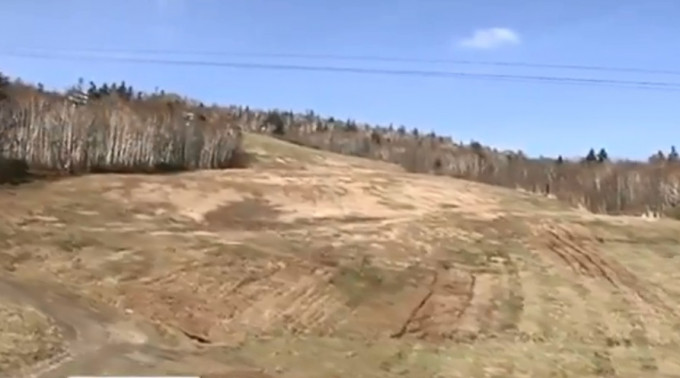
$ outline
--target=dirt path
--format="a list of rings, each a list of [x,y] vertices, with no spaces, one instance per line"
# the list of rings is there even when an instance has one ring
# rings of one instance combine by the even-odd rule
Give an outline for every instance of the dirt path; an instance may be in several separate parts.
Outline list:
[[[97,359],[109,342],[108,332],[106,328],[106,319],[93,311],[86,309],[75,300],[52,290],[48,287],[33,287],[28,284],[21,284],[11,278],[3,277],[0,281],[0,295],[15,302],[32,306],[53,319],[60,328],[65,340],[66,351],[50,359],[13,374],[25,377],[37,378],[63,376],[63,368],[84,358],[91,359]]]
[[[65,352],[46,361],[42,361],[18,371],[2,372],[7,376],[26,378],[61,378],[71,375],[100,375],[104,374],[157,375],[162,374],[197,375],[214,378],[230,378],[243,377],[264,378],[271,377],[259,369],[241,364],[230,364],[209,356],[209,351],[191,347],[164,348],[158,336],[112,314],[106,314],[93,309],[74,296],[61,291],[48,284],[18,282],[10,277],[0,277],[0,296],[13,302],[33,307],[51,318],[60,328],[65,339]]]
[[[61,378],[71,374],[102,373],[109,367],[118,372],[127,372],[134,373],[148,369],[162,359],[174,359],[181,358],[178,354],[190,351],[166,350],[151,346],[149,342],[154,336],[147,334],[128,322],[124,322],[108,314],[104,314],[92,309],[73,296],[60,292],[49,285],[40,285],[28,283],[20,283],[8,277],[1,277],[0,282],[0,296],[17,303],[31,306],[49,316],[60,328],[65,340],[65,351],[47,361],[43,361],[19,371],[10,372],[10,376],[30,378]],[[136,359],[125,357],[133,355]]]

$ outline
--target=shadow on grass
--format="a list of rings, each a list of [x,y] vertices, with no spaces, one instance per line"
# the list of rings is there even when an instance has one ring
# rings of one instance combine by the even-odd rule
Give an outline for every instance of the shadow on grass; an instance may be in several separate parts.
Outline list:
[[[89,174],[142,174],[165,175],[191,171],[192,169],[182,165],[172,164],[161,162],[151,166],[96,166],[92,167],[86,172],[71,170],[72,171],[65,170],[43,169],[30,166],[25,160],[0,157],[0,185],[18,185],[25,184],[36,181],[46,181],[69,177],[82,176]],[[254,157],[250,154],[240,148],[232,154],[231,158],[214,169],[240,169],[249,168],[254,161]]]
[[[25,161],[18,159],[9,159],[0,157],[0,184],[5,184],[16,185],[32,181],[33,176],[29,170],[29,166]]]

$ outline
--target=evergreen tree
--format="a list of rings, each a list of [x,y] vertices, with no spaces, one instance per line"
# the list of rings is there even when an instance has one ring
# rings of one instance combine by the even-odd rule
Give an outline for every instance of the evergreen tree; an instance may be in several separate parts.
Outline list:
[[[122,99],[127,99],[128,88],[125,82],[126,81],[121,81],[121,83],[117,86],[116,90],[116,94]]]
[[[662,162],[666,161],[666,157],[663,151],[659,150],[657,153],[649,157],[648,160],[649,163],[655,163]]]
[[[105,82],[99,89],[98,91],[100,96],[103,97],[105,97],[109,95],[110,94],[110,90],[108,85]]]
[[[668,161],[676,161],[680,160],[680,157],[677,151],[675,146],[671,146],[671,150],[669,154],[668,155]]]
[[[274,127],[272,132],[273,134],[281,136],[285,134],[285,125],[284,121],[282,117],[278,112],[272,111],[268,115],[264,122],[266,126],[270,125]]]
[[[8,86],[10,83],[11,82],[9,77],[5,75],[0,72],[0,87]]]
[[[603,162],[608,161],[608,155],[605,149],[603,148],[601,148],[597,155],[597,160],[602,163]]]
[[[591,148],[588,153],[584,160],[587,162],[593,162],[598,160],[597,156],[593,148]]]
[[[473,141],[470,142],[470,146],[473,151],[478,152],[482,152],[484,148],[483,147],[479,142],[473,140]]]

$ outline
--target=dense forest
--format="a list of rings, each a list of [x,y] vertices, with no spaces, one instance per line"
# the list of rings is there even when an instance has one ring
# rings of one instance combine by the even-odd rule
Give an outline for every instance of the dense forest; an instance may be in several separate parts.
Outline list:
[[[143,93],[124,82],[98,85],[82,81],[64,92],[48,91],[41,85],[31,85],[0,75],[0,154],[6,167],[0,178],[24,167],[68,174],[106,171],[149,172],[169,170],[225,168],[243,165],[245,161],[241,147],[242,132],[265,133],[290,142],[318,149],[396,163],[412,172],[445,175],[553,196],[576,206],[582,206],[594,212],[613,214],[647,214],[680,218],[680,160],[675,147],[654,153],[647,162],[611,161],[605,148],[593,148],[577,161],[556,157],[528,157],[520,151],[499,151],[476,142],[466,144],[453,142],[452,138],[423,132],[415,128],[371,125],[319,116],[310,111],[304,114],[275,110],[257,110],[239,106],[207,106],[200,102],[162,91]]]

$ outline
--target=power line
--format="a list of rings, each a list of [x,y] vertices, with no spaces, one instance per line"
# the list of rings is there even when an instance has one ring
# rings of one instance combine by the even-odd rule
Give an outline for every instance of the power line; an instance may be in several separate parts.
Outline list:
[[[150,58],[139,58],[108,56],[74,55],[40,54],[0,52],[0,55],[24,58],[52,60],[113,62],[124,63],[208,67],[216,67],[240,69],[318,72],[366,74],[400,76],[451,78],[517,82],[532,82],[594,86],[611,86],[616,87],[655,90],[680,91],[680,82],[641,81],[589,78],[524,75],[474,73],[451,71],[391,69],[314,65],[276,64],[267,64],[251,62],[243,62],[196,60],[177,60]]]
[[[638,67],[624,67],[595,65],[563,64],[499,61],[483,61],[437,58],[413,58],[390,56],[362,55],[320,54],[290,53],[280,53],[233,51],[179,50],[161,49],[124,49],[79,48],[59,49],[63,52],[110,53],[142,54],[153,55],[197,55],[218,57],[283,58],[320,60],[356,61],[394,63],[448,64],[507,67],[528,68],[561,69],[583,71],[616,72],[638,73],[680,76],[680,70],[642,68]],[[51,52],[55,49],[33,48],[26,48],[22,47],[21,50]]]

